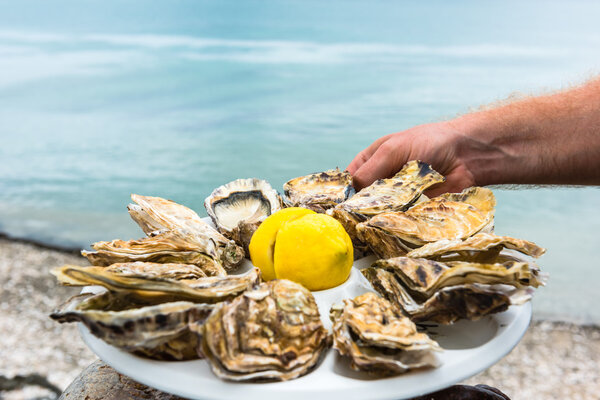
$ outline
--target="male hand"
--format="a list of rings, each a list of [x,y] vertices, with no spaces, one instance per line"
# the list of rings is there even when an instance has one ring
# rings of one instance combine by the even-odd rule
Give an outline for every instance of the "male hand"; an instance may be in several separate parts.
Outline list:
[[[475,184],[473,175],[460,158],[456,146],[462,135],[447,122],[442,122],[417,126],[402,132],[391,134],[380,138],[357,155],[349,165],[347,169],[353,177],[353,184],[358,191],[378,179],[391,177],[401,169],[403,165],[412,160],[420,160],[429,164],[437,171],[446,177],[446,182],[435,186],[426,193],[432,197],[447,192],[458,192]]]

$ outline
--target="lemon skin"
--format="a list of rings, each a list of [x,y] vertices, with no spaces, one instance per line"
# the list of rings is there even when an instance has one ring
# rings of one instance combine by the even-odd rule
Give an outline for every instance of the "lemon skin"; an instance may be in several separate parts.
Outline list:
[[[311,210],[299,207],[289,207],[281,210],[271,215],[264,220],[252,236],[249,246],[250,257],[253,264],[261,270],[262,278],[266,281],[277,278],[274,271],[274,250],[278,231],[288,222],[309,214],[316,214]]]
[[[314,291],[328,289],[339,285],[346,281],[350,273],[353,263],[353,248],[351,240],[344,228],[336,219],[324,214],[308,214],[286,222],[277,232],[274,249],[274,274],[277,279],[288,279],[301,284],[308,289]]]

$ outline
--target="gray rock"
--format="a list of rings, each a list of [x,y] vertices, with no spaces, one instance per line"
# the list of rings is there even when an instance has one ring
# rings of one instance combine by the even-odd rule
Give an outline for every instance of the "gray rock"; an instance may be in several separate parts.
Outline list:
[[[153,389],[145,385],[139,383],[119,373],[109,366],[105,364],[99,359],[90,365],[82,372],[75,379],[61,395],[59,400],[118,400],[124,399],[137,400],[183,400],[182,398]]]

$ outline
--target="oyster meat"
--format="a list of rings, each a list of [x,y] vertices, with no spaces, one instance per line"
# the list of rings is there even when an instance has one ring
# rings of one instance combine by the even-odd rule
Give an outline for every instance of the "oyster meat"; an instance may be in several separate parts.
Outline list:
[[[413,258],[425,258],[446,261],[458,261],[497,262],[502,259],[500,252],[505,248],[517,251],[528,256],[537,258],[545,253],[545,249],[538,246],[534,243],[526,240],[486,233],[479,233],[466,239],[444,239],[430,243],[409,252],[406,256]]]
[[[266,217],[282,209],[282,201],[277,191],[272,188],[269,183],[263,180],[253,178],[251,179],[238,179],[215,189],[205,200],[204,205],[210,218],[221,233],[243,247],[247,256],[249,242],[254,232]]]
[[[259,269],[254,268],[244,275],[233,275],[210,277],[203,276],[203,271],[196,266],[177,264],[164,264],[135,262],[133,263],[119,263],[106,267],[84,267],[73,265],[65,265],[51,271],[62,285],[78,286],[99,285],[112,291],[129,293],[131,297],[168,301],[182,300],[211,303],[223,301],[234,297],[261,281]]]
[[[398,211],[404,211],[416,202],[422,195],[423,191],[436,184],[442,182],[446,179],[424,162],[415,160],[409,162],[392,178],[378,180],[368,187],[364,188],[344,202],[327,212],[341,222],[355,244],[355,253],[361,256],[367,253],[367,244],[357,235],[356,225],[367,220],[372,217],[385,212]]]
[[[465,262],[455,262],[443,263],[430,260],[399,257],[376,261],[371,267],[362,270],[363,275],[369,280],[375,290],[406,313],[415,322],[427,320],[447,324],[462,318],[477,319],[485,315],[506,310],[510,304],[521,304],[530,299],[532,291],[531,287],[538,287],[545,284],[546,278],[535,264],[510,261],[500,264],[485,264]]]
[[[254,287],[231,301],[219,304],[203,326],[202,351],[210,362],[213,372],[220,378],[235,381],[282,381],[296,378],[309,372],[316,367],[330,344],[329,336],[321,321],[316,303],[311,293],[301,285],[285,280],[273,280]]]
[[[491,190],[479,187],[471,187],[458,194],[446,194],[418,204],[404,212],[400,211],[380,214],[363,223],[357,224],[356,229],[359,238],[368,243],[370,248],[381,258],[389,258],[403,255],[415,248],[433,242],[444,239],[462,239],[467,238],[479,232],[485,232],[493,229],[495,199]]]
[[[292,179],[285,183],[283,187],[287,202],[290,206],[307,208],[317,212],[322,213],[331,208],[344,201],[353,193],[352,178],[348,172],[342,171],[337,168],[330,170],[312,174]]]
[[[132,194],[132,199],[139,205],[129,205],[128,209],[131,216],[148,236],[142,239],[129,241],[115,240],[108,242],[98,242],[92,245],[93,251],[82,251],[83,255],[88,258],[93,265],[108,265],[120,262],[138,261],[184,263],[216,268],[216,264],[222,265],[226,270],[232,270],[242,262],[244,253],[242,248],[236,245],[234,241],[228,239],[201,219],[194,211],[177,203],[157,197],[143,196]]]
[[[198,304],[182,301],[159,304],[133,297],[126,293],[103,292],[99,294],[88,293],[74,296],[52,313],[51,318],[60,322],[80,322],[87,326],[92,334],[112,345],[132,353],[159,360],[185,360],[197,358],[198,336],[189,330],[189,323],[201,323],[207,318],[214,308],[213,304]]]
[[[332,307],[330,317],[333,322],[333,346],[340,354],[349,358],[352,369],[383,375],[392,375],[402,373],[414,368],[433,367],[439,364],[433,352],[441,350],[438,344],[424,333],[418,333],[415,324],[405,317],[389,302],[373,293],[368,292],[353,299],[344,300],[343,307]]]

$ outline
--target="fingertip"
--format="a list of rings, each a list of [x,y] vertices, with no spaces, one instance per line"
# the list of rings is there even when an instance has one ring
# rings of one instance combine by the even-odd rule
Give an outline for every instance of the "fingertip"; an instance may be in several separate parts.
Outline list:
[[[353,184],[354,188],[358,191],[368,186],[375,180],[370,177],[369,170],[369,165],[365,164],[359,168],[353,175]]]

